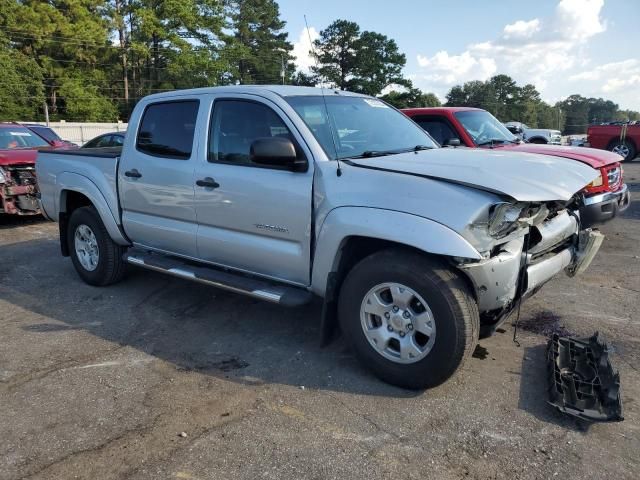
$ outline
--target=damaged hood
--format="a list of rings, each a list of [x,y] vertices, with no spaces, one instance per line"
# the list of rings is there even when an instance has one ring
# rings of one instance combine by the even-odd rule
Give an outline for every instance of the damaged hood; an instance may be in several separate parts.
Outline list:
[[[35,164],[38,151],[34,149],[0,149],[0,166],[5,166],[23,164]]]
[[[421,176],[455,183],[508,196],[518,201],[567,201],[597,177],[600,173],[589,166],[572,160],[546,155],[539,155],[502,150],[441,148],[430,150],[397,154],[380,157],[349,159],[348,163],[356,167],[368,168],[402,174]]]

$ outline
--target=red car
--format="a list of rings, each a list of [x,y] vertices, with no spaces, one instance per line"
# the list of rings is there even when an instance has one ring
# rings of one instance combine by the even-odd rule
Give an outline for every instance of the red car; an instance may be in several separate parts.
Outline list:
[[[631,161],[638,155],[640,146],[640,124],[639,122],[624,124],[594,125],[588,127],[587,134],[587,144],[593,148],[609,150],[622,156],[625,161]]]
[[[514,150],[520,152],[542,154],[562,157],[582,162],[600,171],[600,176],[584,190],[584,205],[581,211],[582,224],[589,225],[604,222],[613,218],[629,206],[630,196],[626,185],[623,181],[623,174],[620,164],[621,158],[618,154],[590,148],[524,143],[511,134],[504,125],[488,112],[481,109],[465,107],[439,107],[435,108],[424,108],[404,109],[403,112],[417,123],[442,145]]]
[[[50,148],[50,144],[39,136],[22,125],[7,123],[0,123],[0,214],[33,215],[40,213],[36,196],[37,192],[37,184],[35,174],[35,163],[38,149]]]

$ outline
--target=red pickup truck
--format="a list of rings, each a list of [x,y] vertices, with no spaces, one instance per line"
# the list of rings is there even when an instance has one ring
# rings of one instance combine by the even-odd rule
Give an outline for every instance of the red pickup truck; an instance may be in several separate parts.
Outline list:
[[[613,218],[629,206],[630,196],[626,185],[623,181],[623,174],[620,164],[621,158],[619,154],[589,148],[525,143],[514,136],[506,127],[487,111],[481,109],[466,107],[439,107],[435,108],[418,108],[401,110],[430,134],[439,144],[446,146],[462,146],[472,148],[508,149],[528,153],[542,154],[567,158],[584,163],[600,171],[600,176],[584,190],[584,205],[580,212],[583,225],[602,223]]]
[[[38,149],[45,148],[50,148],[50,144],[27,128],[18,124],[0,123],[0,214],[27,215],[35,215],[40,213],[36,196],[37,192],[37,185],[35,173],[35,163]]]
[[[587,132],[587,143],[593,148],[609,150],[622,156],[626,162],[634,159],[639,152],[640,144],[640,123],[636,122],[635,123],[623,124],[595,125],[589,126]]]

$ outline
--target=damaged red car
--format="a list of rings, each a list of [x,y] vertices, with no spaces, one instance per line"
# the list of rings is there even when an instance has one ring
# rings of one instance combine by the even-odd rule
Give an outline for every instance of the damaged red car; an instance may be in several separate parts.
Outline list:
[[[36,196],[37,192],[37,185],[35,173],[35,163],[38,149],[51,148],[47,142],[27,128],[16,124],[0,123],[0,214],[25,215],[35,215],[40,213]]]

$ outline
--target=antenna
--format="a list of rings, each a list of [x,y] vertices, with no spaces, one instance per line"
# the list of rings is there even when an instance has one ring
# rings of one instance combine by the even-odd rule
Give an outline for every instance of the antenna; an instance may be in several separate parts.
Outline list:
[[[334,134],[334,130],[328,108],[325,95],[324,88],[324,81],[322,81],[320,85],[323,101],[325,107],[325,111],[330,132],[335,155],[335,158],[337,162],[337,168],[336,173],[339,178],[342,174],[342,170],[338,154],[337,146]],[[313,42],[311,38],[310,31],[308,25],[306,14],[303,14],[304,19],[308,37],[310,42],[310,47],[311,47],[316,68],[319,72],[318,56]]]

